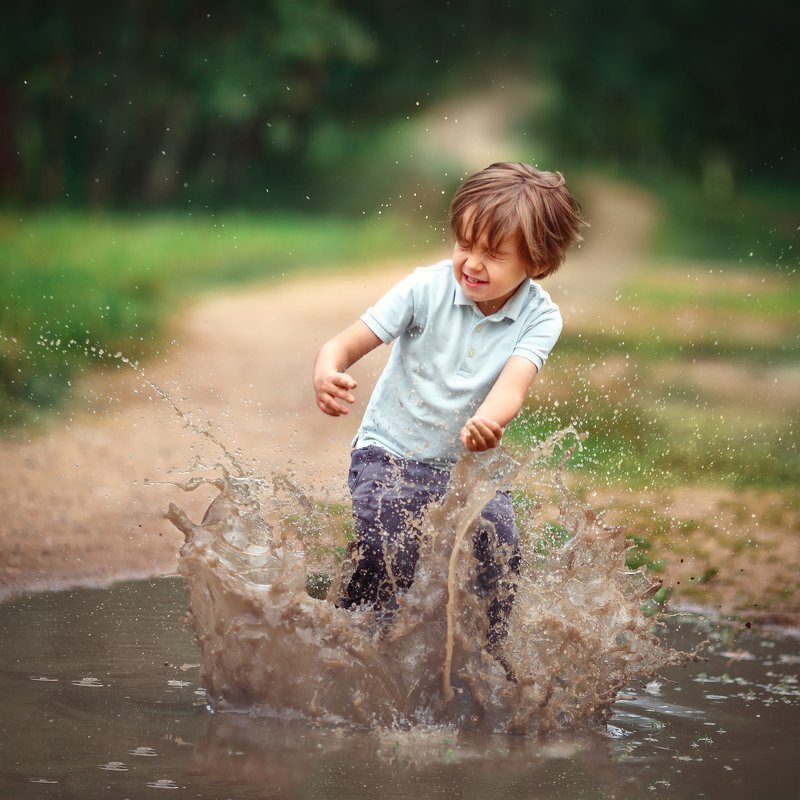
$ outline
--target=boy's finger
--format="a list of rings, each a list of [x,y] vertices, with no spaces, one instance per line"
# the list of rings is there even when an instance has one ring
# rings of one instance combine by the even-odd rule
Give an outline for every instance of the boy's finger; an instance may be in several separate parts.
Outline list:
[[[334,393],[337,398],[344,400],[348,403],[353,404],[355,401],[355,397],[349,392],[342,390],[338,390]]]
[[[502,436],[503,430],[499,424],[492,420],[482,420],[480,421],[482,433],[485,439],[489,440],[496,443]]]
[[[357,387],[357,382],[353,378],[346,374],[342,373],[334,376],[331,379],[334,384],[335,385],[345,389],[353,389]]]
[[[484,432],[476,425],[469,425],[469,437],[472,442],[477,446],[482,446],[486,444]]]
[[[494,436],[498,435],[502,432],[502,428],[496,421],[486,418],[476,418],[476,424],[480,425],[483,431],[487,432]]]
[[[472,439],[478,443],[479,443],[481,449],[486,450],[496,447],[500,441],[502,434],[502,428],[497,431],[490,426],[484,426],[479,439],[476,437]]]
[[[476,435],[480,436],[481,438],[485,438],[492,435],[492,429],[481,420],[475,420],[471,425],[471,431]]]
[[[325,399],[319,399],[317,404],[321,411],[326,414],[332,416],[337,416],[341,415],[341,411],[339,410],[338,406],[334,406],[329,400]]]
[[[340,403],[334,394],[328,392],[318,398],[318,405],[322,411],[333,416],[337,416],[349,413],[349,408],[342,403]]]

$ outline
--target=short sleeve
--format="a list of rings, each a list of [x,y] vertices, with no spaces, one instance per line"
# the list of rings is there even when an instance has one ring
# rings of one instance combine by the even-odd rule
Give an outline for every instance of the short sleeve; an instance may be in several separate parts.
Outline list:
[[[414,321],[415,309],[417,305],[418,283],[417,272],[406,277],[393,287],[359,318],[385,343],[391,342],[412,325]]]
[[[558,338],[561,332],[563,325],[561,314],[557,306],[552,303],[545,310],[533,317],[525,327],[519,338],[512,354],[524,357],[533,363],[541,370]]]

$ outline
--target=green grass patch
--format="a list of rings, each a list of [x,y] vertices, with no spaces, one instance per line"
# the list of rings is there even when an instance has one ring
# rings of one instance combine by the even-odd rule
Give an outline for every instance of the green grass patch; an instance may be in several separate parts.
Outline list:
[[[660,573],[664,571],[665,565],[664,559],[653,559],[651,552],[653,546],[651,541],[645,537],[639,536],[632,536],[631,539],[634,545],[627,551],[625,564],[628,569],[635,570],[643,566],[651,573]]]
[[[705,312],[712,311],[723,311],[742,315],[763,316],[783,318],[795,317],[798,311],[798,293],[800,281],[794,281],[788,285],[776,286],[754,292],[744,291],[727,286],[723,275],[719,277],[715,287],[699,287],[690,281],[684,281],[685,270],[671,270],[665,275],[651,275],[628,286],[622,297],[623,301],[632,304],[665,310],[701,309]]]
[[[546,521],[537,535],[533,544],[533,552],[541,556],[548,556],[562,547],[568,542],[571,536],[569,529],[561,523],[553,521]]]
[[[761,342],[753,340],[725,338],[726,332],[700,329],[692,333],[691,338],[674,327],[670,328],[666,326],[650,333],[628,330],[623,333],[600,331],[584,334],[564,333],[557,345],[560,354],[582,357],[586,361],[607,357],[611,354],[628,355],[646,363],[662,362],[669,359],[715,358],[739,360],[744,362],[777,364],[796,361],[800,355],[800,338],[792,337],[779,343]],[[642,309],[642,317],[647,318],[647,310]]]
[[[647,460],[652,442],[663,436],[659,421],[636,406],[613,403],[592,389],[585,389],[582,396],[576,391],[572,403],[538,407],[527,406],[507,428],[504,437],[513,446],[541,440],[571,425],[588,436],[575,449],[569,461],[569,469],[587,473],[606,482],[621,480],[640,486],[651,481],[651,465]]]
[[[64,398],[76,373],[118,351],[134,361],[155,353],[163,343],[168,319],[192,294],[224,284],[278,280],[296,271],[364,264],[409,249],[409,231],[380,219],[363,220],[234,214],[198,217],[174,214],[98,216],[43,212],[23,218],[0,217],[0,393],[0,414],[4,427],[39,416],[39,410],[54,407]]]
[[[685,180],[659,176],[655,178],[645,177],[641,182],[658,197],[665,212],[654,236],[653,247],[657,255],[724,261],[727,269],[772,269],[787,273],[796,273],[799,253],[798,222],[800,218],[800,190],[764,185],[750,185],[725,190],[712,186],[703,187]]]
[[[571,425],[587,436],[569,459],[570,470],[582,475],[588,485],[607,485],[622,483],[632,488],[661,487],[701,483],[733,487],[778,487],[795,485],[800,469],[799,440],[800,419],[795,412],[772,424],[766,424],[762,414],[731,423],[715,404],[707,405],[693,397],[665,397],[664,387],[646,372],[628,387],[612,387],[608,392],[593,386],[570,368],[569,360],[562,366],[553,358],[551,382],[557,387],[557,398],[533,398],[506,430],[505,439],[509,445],[525,447]]]
[[[800,188],[784,183],[725,179],[715,180],[712,174],[704,180],[691,178],[682,174],[651,169],[619,167],[576,161],[573,173],[599,176],[639,186],[651,193],[660,207],[661,215],[650,241],[651,254],[657,257],[695,260],[718,263],[730,272],[751,270],[797,274],[800,261]],[[580,179],[571,182],[580,189]]]

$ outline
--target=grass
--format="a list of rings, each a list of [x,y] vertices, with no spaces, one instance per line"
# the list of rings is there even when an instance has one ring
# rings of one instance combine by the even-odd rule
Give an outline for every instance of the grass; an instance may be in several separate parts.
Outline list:
[[[729,486],[792,487],[800,473],[799,447],[800,416],[795,401],[777,398],[777,407],[767,410],[769,386],[746,382],[719,398],[714,396],[719,390],[715,384],[681,387],[664,378],[664,363],[639,353],[624,362],[628,368],[611,381],[595,377],[583,356],[562,351],[552,357],[540,385],[523,412],[507,429],[506,440],[511,444],[539,440],[570,425],[589,435],[570,461],[570,470],[583,474],[586,483],[621,483],[638,488],[659,487],[698,483]],[[679,375],[685,374],[686,365],[672,360],[665,365]],[[760,392],[764,406],[753,406],[753,392]]]
[[[0,351],[0,418],[5,428],[37,418],[41,411],[62,402],[76,373],[117,351],[134,360],[156,353],[164,340],[168,318],[192,295],[201,290],[248,281],[276,281],[291,273],[346,264],[354,265],[408,251],[410,232],[380,219],[353,220],[236,214],[193,216],[174,214],[128,215],[101,215],[41,213],[19,218],[0,216]]]
[[[800,216],[800,190],[773,185],[756,184],[734,189],[710,185],[702,189],[687,181],[676,177],[660,175],[656,177],[645,176],[642,183],[655,193],[664,207],[665,213],[653,242],[654,254],[672,258],[688,258],[725,263],[727,269],[780,271],[789,274],[796,274],[800,247],[798,232]]]
[[[640,186],[656,198],[663,213],[650,243],[652,257],[667,260],[688,260],[723,266],[728,273],[754,270],[763,273],[797,274],[800,261],[800,189],[787,183],[746,180],[714,180],[712,175],[702,182],[678,172],[648,168],[592,163],[571,159],[567,173],[576,176],[571,182],[580,192],[582,175],[593,175]]]
[[[653,240],[652,268],[634,273],[601,325],[580,330],[568,325],[525,410],[506,433],[508,443],[538,439],[570,424],[589,434],[570,466],[588,481],[641,487],[703,482],[729,486],[791,487],[800,472],[800,406],[794,386],[800,349],[796,323],[800,285],[794,255],[800,194],[772,188],[730,195],[664,177],[649,183],[665,211]],[[98,215],[43,213],[24,218],[0,216],[0,290],[5,299],[0,320],[0,417],[7,427],[35,418],[64,399],[76,374],[117,351],[135,360],[155,354],[163,343],[169,316],[194,293],[230,283],[278,280],[290,273],[408,253],[408,239],[424,238],[424,226],[410,229],[380,218],[353,220],[236,214],[193,216],[176,214]]]
[[[702,483],[732,487],[793,487],[800,475],[800,338],[797,326],[800,290],[795,244],[800,216],[800,193],[768,188],[728,195],[702,190],[674,178],[643,181],[655,193],[663,211],[648,254],[649,268],[635,271],[601,321],[568,324],[523,413],[506,432],[510,442],[541,438],[570,424],[590,435],[570,464],[588,485],[620,483],[639,488]]]

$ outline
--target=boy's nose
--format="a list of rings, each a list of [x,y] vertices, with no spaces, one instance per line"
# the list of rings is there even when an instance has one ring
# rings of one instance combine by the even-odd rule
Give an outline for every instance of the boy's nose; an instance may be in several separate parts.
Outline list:
[[[467,266],[473,269],[482,269],[482,260],[479,253],[473,252],[469,252],[466,262]]]

